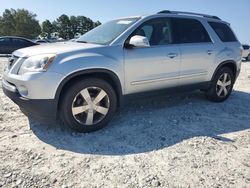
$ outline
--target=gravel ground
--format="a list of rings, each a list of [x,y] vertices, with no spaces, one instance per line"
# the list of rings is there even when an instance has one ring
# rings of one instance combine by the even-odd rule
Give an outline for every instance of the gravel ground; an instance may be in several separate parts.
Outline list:
[[[109,187],[221,187],[250,187],[250,63],[245,62],[242,66],[242,71],[229,100],[220,104],[208,102],[201,92],[169,95],[164,94],[143,98],[139,97],[135,100],[131,100],[123,109],[119,111],[110,125],[103,130],[90,134],[78,134],[62,131],[58,126],[29,119],[22,114],[17,106],[4,96],[0,87],[0,160],[0,187]],[[0,72],[2,72],[5,59],[1,58],[0,63]]]

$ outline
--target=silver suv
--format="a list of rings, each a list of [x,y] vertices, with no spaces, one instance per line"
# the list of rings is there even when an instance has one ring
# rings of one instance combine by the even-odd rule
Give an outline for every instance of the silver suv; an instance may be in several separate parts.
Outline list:
[[[25,114],[59,119],[66,126],[78,132],[92,132],[104,127],[114,115],[115,111],[123,102],[124,96],[136,93],[162,89],[186,86],[204,91],[209,99],[216,102],[222,102],[229,97],[241,67],[241,45],[227,22],[222,21],[216,16],[184,12],[168,11],[162,11],[156,14],[147,16],[130,17],[114,20],[102,25],[83,35],[75,42],[48,44],[25,48],[14,52],[4,71],[2,82],[4,93],[16,103],[17,103]]]

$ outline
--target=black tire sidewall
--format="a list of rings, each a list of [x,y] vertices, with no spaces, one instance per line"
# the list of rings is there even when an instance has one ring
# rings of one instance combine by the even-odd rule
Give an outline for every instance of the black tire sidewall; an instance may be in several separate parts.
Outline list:
[[[60,113],[61,115],[61,119],[63,120],[64,126],[66,126],[72,130],[78,132],[87,133],[99,130],[106,126],[107,124],[112,118],[116,110],[117,104],[117,98],[114,89],[105,81],[99,79],[93,78],[88,78],[90,79],[85,79],[81,81],[76,82],[76,83],[68,88],[66,93],[63,97],[61,102],[62,102]],[[109,98],[110,104],[109,110],[107,114],[104,119],[100,122],[94,125],[86,126],[88,125],[83,125],[76,121],[72,113],[72,103],[76,95],[82,90],[88,87],[98,87],[104,90],[107,94]]]
[[[248,61],[250,61],[250,54],[249,54],[246,59]]]
[[[227,67],[223,67],[219,69],[215,75],[211,83],[210,89],[208,90],[207,95],[208,99],[215,102],[222,102],[226,100],[227,100],[231,93],[234,85],[235,79],[235,78],[231,69]],[[230,75],[232,84],[230,89],[227,95],[228,96],[223,97],[219,97],[217,94],[216,89],[217,83],[222,74],[225,74],[223,73],[228,73]]]

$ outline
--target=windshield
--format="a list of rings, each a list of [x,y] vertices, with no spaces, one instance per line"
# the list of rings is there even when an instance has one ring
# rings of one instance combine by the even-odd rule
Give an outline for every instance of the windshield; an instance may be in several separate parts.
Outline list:
[[[110,43],[115,39],[139,19],[140,18],[125,18],[127,19],[123,19],[115,20],[111,21],[99,26],[83,35],[79,38],[76,42],[92,43],[104,45]]]

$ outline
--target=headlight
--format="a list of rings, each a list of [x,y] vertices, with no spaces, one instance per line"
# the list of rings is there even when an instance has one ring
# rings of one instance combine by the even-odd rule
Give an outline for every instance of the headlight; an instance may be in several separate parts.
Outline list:
[[[47,70],[49,66],[54,60],[56,56],[55,54],[42,54],[44,55],[40,55],[32,56],[26,59],[22,64],[18,72],[19,75],[22,75],[28,72],[43,72],[47,71]]]

